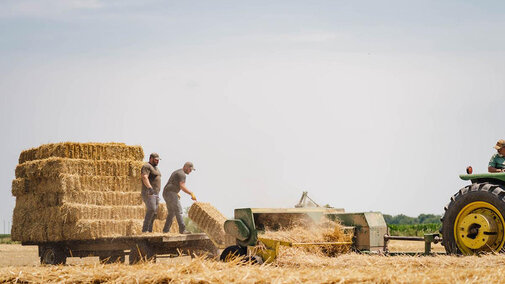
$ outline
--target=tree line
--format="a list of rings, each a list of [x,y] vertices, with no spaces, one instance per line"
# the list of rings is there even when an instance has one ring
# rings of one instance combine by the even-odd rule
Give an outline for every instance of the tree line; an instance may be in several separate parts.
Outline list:
[[[429,214],[421,214],[417,217],[410,217],[403,214],[392,216],[393,215],[383,214],[384,218],[388,226],[389,232],[390,235],[403,236],[422,236],[429,233],[438,233],[440,229],[441,225],[441,220],[440,222],[441,215]]]

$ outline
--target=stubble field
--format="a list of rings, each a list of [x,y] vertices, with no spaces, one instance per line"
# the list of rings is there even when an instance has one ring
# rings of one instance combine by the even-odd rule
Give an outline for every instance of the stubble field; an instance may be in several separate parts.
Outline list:
[[[158,259],[157,263],[140,264],[132,266],[125,264],[115,264],[105,265],[99,264],[97,258],[70,258],[66,266],[40,266],[36,247],[24,247],[17,245],[1,245],[0,250],[0,282],[25,283],[45,283],[49,282],[70,283],[147,283],[159,282],[166,283],[172,282],[179,283],[298,283],[302,282],[323,283],[490,283],[503,283],[505,279],[505,255],[493,255],[462,257],[440,255],[433,257],[411,256],[374,256],[351,253],[332,258],[298,251],[284,250],[275,264],[255,265],[232,263],[223,263],[218,261],[187,257]],[[423,251],[423,243],[392,242],[390,247],[392,251]],[[444,251],[440,245],[435,245],[434,251]]]

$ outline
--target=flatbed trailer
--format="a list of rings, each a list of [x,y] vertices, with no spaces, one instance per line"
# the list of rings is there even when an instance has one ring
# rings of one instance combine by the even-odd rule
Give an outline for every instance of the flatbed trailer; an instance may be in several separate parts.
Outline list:
[[[102,263],[108,263],[125,262],[125,256],[129,254],[129,263],[134,264],[143,260],[150,261],[155,261],[158,255],[173,255],[186,254],[192,256],[205,254],[210,257],[218,256],[217,249],[207,235],[203,233],[194,233],[196,234],[164,235],[145,235],[129,236],[88,240],[73,240],[53,242],[23,242],[22,245],[37,245],[41,264],[65,264],[67,257],[81,257],[98,256]]]

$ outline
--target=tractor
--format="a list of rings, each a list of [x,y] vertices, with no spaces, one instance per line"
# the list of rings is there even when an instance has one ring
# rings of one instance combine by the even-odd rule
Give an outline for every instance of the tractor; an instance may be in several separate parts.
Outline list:
[[[441,219],[442,223],[442,227],[440,231],[442,235],[442,243],[445,249],[448,254],[461,254],[465,255],[500,252],[504,251],[505,237],[505,173],[492,173],[472,174],[472,167],[467,167],[467,174],[460,175],[461,180],[470,180],[472,183],[464,187],[451,197],[449,204],[444,208],[445,212]]]

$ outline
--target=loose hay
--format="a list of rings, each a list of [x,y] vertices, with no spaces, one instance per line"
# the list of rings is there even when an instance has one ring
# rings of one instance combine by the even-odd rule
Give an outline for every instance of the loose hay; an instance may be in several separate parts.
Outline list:
[[[301,256],[292,262],[273,265],[237,265],[237,263],[226,263],[198,258],[168,263],[143,263],[132,266],[120,264],[103,265],[97,264],[62,266],[17,267],[0,267],[0,282],[19,283],[154,283],[503,283],[505,279],[505,255],[491,255],[462,257],[448,256],[426,257],[412,257],[408,256],[388,257],[352,254],[346,254],[335,258],[316,256],[307,257]]]
[[[313,224],[308,227],[300,226],[296,226],[285,229],[275,231],[271,230],[267,230],[259,234],[259,237],[284,241],[288,241],[294,243],[313,243],[336,242],[351,242],[353,237],[352,231],[346,231],[339,223],[327,220],[317,224]],[[289,257],[287,258],[298,257],[300,254],[307,253],[319,255],[335,256],[342,253],[346,253],[350,251],[352,245],[334,245],[290,247],[281,246],[279,257]]]

